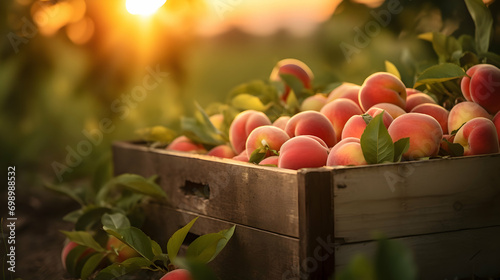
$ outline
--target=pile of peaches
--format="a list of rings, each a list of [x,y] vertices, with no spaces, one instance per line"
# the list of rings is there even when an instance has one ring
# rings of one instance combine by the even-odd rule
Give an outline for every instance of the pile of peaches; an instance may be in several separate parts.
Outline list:
[[[406,138],[410,140],[402,155],[402,160],[416,160],[436,157],[440,155],[456,155],[449,147],[459,144],[463,147],[460,156],[500,153],[500,69],[490,64],[477,64],[467,70],[466,75],[460,80],[463,102],[458,103],[449,110],[438,104],[430,95],[412,88],[407,88],[396,75],[386,72],[378,72],[367,77],[361,85],[344,83],[328,93],[317,93],[306,98],[300,103],[300,112],[290,116],[282,116],[272,121],[265,113],[254,110],[245,110],[239,113],[230,124],[228,136],[229,142],[207,150],[203,145],[194,142],[185,136],[178,137],[167,146],[167,150],[194,152],[241,161],[292,169],[345,165],[368,165],[360,140],[369,122],[380,114],[384,125],[393,142]],[[272,71],[270,80],[279,81],[282,74],[293,75],[300,81],[305,88],[311,88],[313,74],[306,64],[294,59],[286,59],[279,62]],[[223,116],[218,114],[209,117],[215,128],[220,127]],[[280,95],[281,101],[286,101],[291,90],[286,84]]]

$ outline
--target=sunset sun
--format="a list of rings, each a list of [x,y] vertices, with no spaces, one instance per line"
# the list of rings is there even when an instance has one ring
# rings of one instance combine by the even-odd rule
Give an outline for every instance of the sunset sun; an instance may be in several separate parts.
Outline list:
[[[149,0],[145,1],[137,0],[126,0],[126,8],[129,13],[135,15],[142,15],[144,16],[151,15],[156,12],[159,8],[165,4],[166,0]]]

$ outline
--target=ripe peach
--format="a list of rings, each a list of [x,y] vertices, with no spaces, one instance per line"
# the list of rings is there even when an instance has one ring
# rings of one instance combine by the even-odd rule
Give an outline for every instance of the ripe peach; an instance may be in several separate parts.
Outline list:
[[[433,98],[428,95],[424,93],[416,93],[407,97],[406,102],[406,106],[405,108],[406,112],[411,112],[412,109],[418,105],[427,103],[436,104],[436,102]]]
[[[407,96],[407,98],[412,95],[418,93],[422,93],[422,92],[416,89],[412,88],[406,88]]]
[[[278,164],[279,156],[275,156],[270,156],[262,160],[259,164],[260,165],[272,165],[277,166]]]
[[[281,81],[280,74],[285,74],[292,75],[298,78],[306,89],[311,89],[314,76],[310,68],[303,62],[299,60],[295,59],[288,58],[280,61],[275,65],[270,75],[270,81]],[[280,95],[281,100],[286,101],[291,89],[290,89],[288,85],[285,85],[284,92]]]
[[[206,153],[206,150],[203,145],[195,143],[190,139],[187,137],[183,135],[181,135],[173,140],[166,148],[166,150],[182,151],[186,152],[201,153]]]
[[[452,108],[449,113],[448,120],[448,132],[452,132],[458,129],[466,122],[474,118],[479,117],[484,117],[490,119],[492,118],[484,108],[473,102],[467,101],[459,103]]]
[[[319,93],[312,96],[310,96],[305,99],[304,100],[300,106],[300,111],[307,111],[309,110],[320,111],[327,102],[327,99],[325,95]]]
[[[443,136],[443,132],[441,127],[437,120],[428,115],[419,113],[408,113],[399,117],[392,122],[388,129],[388,131],[394,143],[395,142],[403,138],[409,137],[410,145],[408,151],[403,154],[403,158],[408,159],[416,159],[426,157],[436,156],[438,154],[441,140]]]
[[[359,92],[359,103],[364,111],[368,110],[371,107],[379,103],[391,103],[405,109],[406,99],[406,88],[402,81],[394,75],[386,72],[377,72],[366,78]]]
[[[174,270],[173,270],[164,275],[160,280],[193,280],[193,279],[190,272],[188,270],[184,269],[176,269]]]
[[[303,168],[310,168],[321,167],[325,165],[327,161],[329,149],[315,138],[308,135],[300,135],[292,138],[285,142],[281,148],[278,163],[278,167],[297,170]]]
[[[496,128],[498,137],[500,141],[500,112],[498,112],[493,119],[493,122]]]
[[[330,147],[334,146],[337,142],[336,138],[335,131],[331,123],[326,116],[318,112],[314,111],[305,111],[297,114],[290,118],[285,128],[285,132],[291,137],[302,135],[312,135],[316,136],[320,138]]]
[[[264,113],[253,110],[246,110],[237,115],[230,125],[229,132],[229,139],[234,151],[238,154],[245,150],[246,141],[251,131],[260,126],[272,124],[268,117]]]
[[[367,163],[364,157],[361,147],[360,143],[360,139],[353,137],[347,137],[335,145],[330,151],[327,161],[327,166],[348,165],[366,165]]]
[[[454,139],[454,143],[460,143],[464,148],[464,156],[487,154],[500,152],[500,148],[498,135],[495,126],[491,120],[483,117],[477,117],[465,123],[458,131]]]
[[[332,125],[335,131],[335,134],[337,138],[337,142],[341,140],[342,132],[346,122],[353,116],[362,114],[362,112],[358,105],[353,101],[349,99],[345,98],[338,98],[327,104],[323,108],[320,112],[328,118]]]
[[[290,118],[290,116],[282,116],[280,117],[274,121],[272,125],[282,129],[285,130],[286,125],[288,122]]]
[[[232,158],[233,159],[239,161],[245,162],[249,162],[249,156],[246,151],[245,149],[244,151],[243,151],[239,154]]]
[[[233,151],[232,147],[226,144],[222,144],[213,148],[207,152],[207,155],[214,156],[222,158],[232,158],[237,155]]]
[[[113,253],[108,255],[108,259],[112,262],[115,262],[120,263],[130,258],[139,256],[139,253],[129,246],[124,243],[114,236],[110,236],[107,243],[106,248],[114,252],[116,249],[117,254]]]
[[[449,111],[440,105],[428,103],[424,103],[417,106],[412,109],[411,112],[417,113],[421,113],[434,117],[440,124],[444,134],[448,134],[448,125]]]
[[[61,259],[63,267],[66,271],[66,259],[68,255],[73,249],[79,245],[79,244],[73,241],[69,241],[63,248],[62,252],[61,253]],[[89,248],[85,250],[79,258],[78,260],[81,260],[90,254],[94,252],[94,250],[90,248]]]
[[[463,77],[461,83],[461,88],[464,96],[467,100],[472,101],[482,106],[489,114],[495,114],[500,111],[500,69],[493,65],[489,64],[478,64],[467,70],[467,76]]]
[[[264,152],[266,148],[268,149],[265,157],[273,155],[271,150],[279,151],[282,145],[290,138],[288,134],[280,128],[270,125],[258,127],[253,130],[248,137],[246,143],[246,151],[249,156],[257,149]]]
[[[342,132],[342,139],[350,137],[354,137],[360,139],[367,125],[365,120],[362,115],[355,115],[350,118],[346,123]],[[383,122],[385,127],[388,128],[393,120],[392,116],[388,112],[378,108],[372,107],[365,113],[373,117],[383,112]]]
[[[384,110],[394,119],[408,112],[405,111],[405,110],[398,106],[394,104],[388,103],[380,103],[371,107],[370,109],[373,108],[378,108]]]
[[[359,91],[361,87],[361,86],[351,83],[344,82],[339,86],[333,90],[332,90],[328,96],[327,103],[331,102],[336,99],[341,98],[345,98],[350,99],[353,101],[361,108],[359,104]]]

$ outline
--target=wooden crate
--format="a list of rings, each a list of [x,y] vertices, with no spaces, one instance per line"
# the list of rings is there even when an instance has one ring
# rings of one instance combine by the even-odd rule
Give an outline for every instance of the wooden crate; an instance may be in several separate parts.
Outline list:
[[[164,245],[171,234],[195,217],[201,216],[193,229],[194,236],[221,230],[236,224],[237,228],[232,240],[211,265],[222,279],[326,279],[339,269],[345,266],[354,255],[361,253],[372,255],[376,244],[373,240],[373,232],[380,232],[392,239],[400,240],[413,250],[419,269],[420,279],[458,279],[474,275],[500,277],[500,154],[458,158],[353,167],[327,167],[295,171],[238,162],[233,160],[154,149],[136,143],[118,142],[113,145],[113,151],[115,174],[132,173],[148,176],[157,174],[161,177],[159,182],[169,197],[169,205],[153,204],[147,209],[153,230],[149,233]]]

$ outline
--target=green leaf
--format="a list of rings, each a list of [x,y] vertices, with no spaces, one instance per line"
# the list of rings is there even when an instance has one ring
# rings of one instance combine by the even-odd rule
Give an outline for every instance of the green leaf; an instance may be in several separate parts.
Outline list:
[[[62,219],[67,222],[76,223],[81,215],[84,213],[83,209],[79,209],[74,211],[73,211],[65,215]]]
[[[160,245],[155,241],[153,240],[151,240],[151,245],[153,253],[155,256],[155,257],[163,255],[163,252]]]
[[[172,142],[178,135],[175,131],[171,129],[164,126],[152,126],[154,127],[145,128],[137,130],[136,129],[136,134],[138,134],[141,139],[148,142],[156,142],[160,143],[165,144]]]
[[[63,234],[67,236],[69,240],[73,241],[78,244],[81,245],[91,248],[98,252],[102,252],[106,250],[97,242],[95,240],[89,232],[81,231],[61,231]]]
[[[291,90],[288,95],[287,97],[286,104],[289,111],[293,113],[298,112],[299,108],[300,108],[300,104],[295,93],[295,91]]]
[[[370,123],[373,118],[371,115],[367,114],[363,114],[362,117],[366,124],[367,125]]]
[[[106,280],[123,279],[122,276],[135,272],[139,270],[148,268],[151,263],[150,261],[141,257],[133,257],[135,258],[130,258],[121,263],[115,263],[101,270],[96,276],[95,280]]]
[[[206,234],[199,237],[194,240],[188,247],[186,253],[186,258],[195,260],[203,263],[207,263],[212,260],[217,250],[217,246],[220,240],[225,238],[225,236],[219,233],[209,233],[211,234]]]
[[[106,254],[98,253],[97,254],[93,254],[85,263],[82,269],[80,278],[84,280],[89,278],[96,270],[106,256]]]
[[[158,185],[152,181],[143,177],[139,175],[133,174],[123,174],[115,177],[115,183],[123,186],[128,189],[137,193],[148,195],[154,197],[159,197],[166,198],[167,196],[163,189]]]
[[[127,228],[131,227],[131,225],[129,220],[124,214],[120,213],[116,213],[112,214],[104,214],[101,219],[102,225],[108,228],[113,230]]]
[[[138,228],[134,227],[113,229],[103,226],[104,230],[109,234],[114,236],[124,243],[129,246],[142,256],[147,259],[151,261],[154,257],[154,255],[151,243],[151,239],[143,232]]]
[[[196,103],[196,110],[194,110],[193,114],[189,116],[183,116],[181,119],[181,127],[183,134],[195,142],[215,146],[220,145],[226,142],[221,132],[214,127],[208,116],[204,111],[199,104]]]
[[[443,34],[435,31],[432,35],[432,41],[433,47],[435,51],[439,58],[439,62],[456,62],[455,56],[462,53],[462,46],[456,38],[451,36],[447,36]]]
[[[355,255],[349,263],[348,266],[341,271],[335,276],[335,280],[378,280],[375,276],[375,269],[374,264],[369,261],[365,256],[361,255]]]
[[[85,206],[85,202],[84,201],[79,195],[79,194],[78,190],[70,188],[69,186],[65,185],[56,185],[47,183],[43,185],[48,189],[67,196],[71,198],[81,205],[81,206]]]
[[[364,157],[369,164],[374,164],[386,162],[393,162],[394,158],[394,144],[382,120],[383,112],[374,117],[367,126],[364,131],[360,139],[360,142]]]
[[[417,270],[413,258],[412,252],[406,247],[398,241],[385,239],[378,240],[378,244],[375,256],[375,266],[377,279],[392,280],[413,280],[417,279]]]
[[[167,246],[167,252],[172,262],[174,262],[177,256],[179,250],[186,236],[191,228],[198,218],[199,217],[196,217],[190,222],[185,226],[178,230],[172,235],[168,241]]]
[[[280,77],[283,82],[290,87],[290,89],[294,91],[297,94],[301,94],[304,90],[304,85],[302,81],[297,77],[295,75],[289,74],[280,74]]]
[[[259,149],[255,149],[250,156],[249,161],[250,163],[259,164],[262,160],[266,158],[267,152],[268,149],[264,149],[264,151],[263,151]]]
[[[401,76],[399,71],[395,65],[389,61],[386,60],[385,63],[385,67],[387,72],[392,74],[401,79]]]
[[[209,261],[209,262],[213,260],[222,250],[227,244],[232,237],[234,233],[236,226],[237,225],[233,225],[231,228],[224,230],[223,230],[218,233],[222,235],[226,238],[220,240],[218,243],[217,248],[215,253]]]
[[[101,217],[106,213],[109,213],[113,211],[109,208],[105,207],[101,207],[91,206],[92,207],[87,207],[83,209],[83,214],[80,216],[75,224],[75,230],[78,231],[86,231],[91,229],[95,226],[101,221]]]
[[[445,63],[433,66],[432,66],[423,71],[421,75],[417,79],[415,83],[414,88],[424,84],[434,83],[438,83],[463,77],[465,74],[464,70],[459,66],[455,64],[451,63]]]
[[[267,107],[266,107],[258,97],[248,94],[243,93],[236,96],[232,99],[231,104],[236,108],[242,110],[248,110],[265,111]]]
[[[402,138],[395,142],[394,143],[394,162],[400,162],[404,153],[407,152],[410,146],[410,138],[408,137],[406,138]]]
[[[87,254],[88,247],[82,245],[78,245],[70,251],[66,257],[65,264],[66,262],[66,269],[69,274],[73,277],[79,277],[80,275],[81,269],[78,269],[79,265],[80,262],[83,261],[82,258],[85,254]]]
[[[455,157],[464,155],[464,148],[461,144],[457,143],[450,142],[449,140],[445,139],[442,140],[446,143],[446,144],[448,147],[449,156]],[[442,150],[439,151],[442,152]]]
[[[479,52],[483,53],[488,51],[489,47],[490,39],[493,23],[491,12],[482,0],[465,0],[468,9],[471,16],[474,21],[475,25],[475,37],[476,47]]]
[[[267,104],[273,101],[278,101],[278,93],[276,87],[268,83],[261,80],[255,80],[237,86],[231,90],[228,96],[228,104],[235,96],[242,94],[248,94],[259,98],[263,104]]]
[[[204,263],[195,260],[180,258],[178,258],[176,262],[179,266],[180,267],[187,269],[191,274],[193,278],[193,279],[200,280],[217,280],[219,279],[210,268]]]

